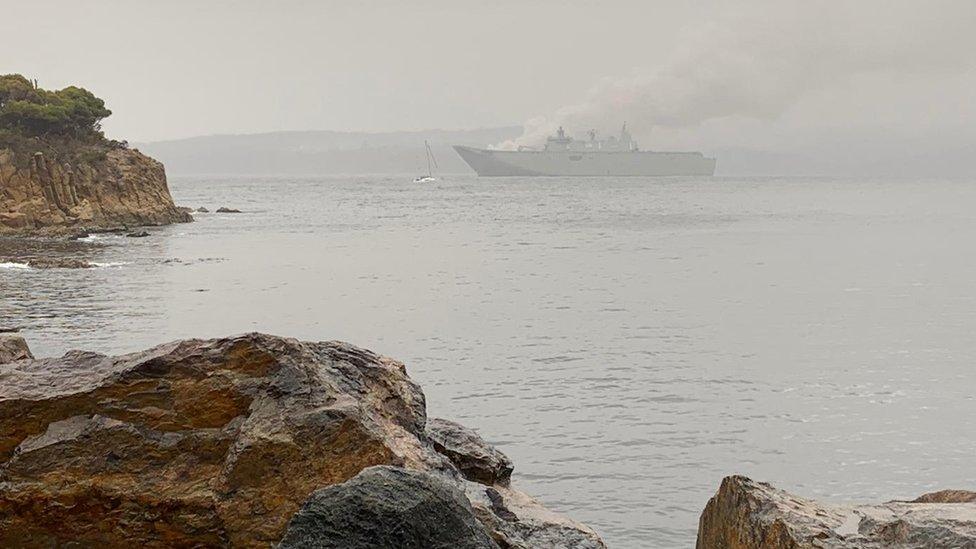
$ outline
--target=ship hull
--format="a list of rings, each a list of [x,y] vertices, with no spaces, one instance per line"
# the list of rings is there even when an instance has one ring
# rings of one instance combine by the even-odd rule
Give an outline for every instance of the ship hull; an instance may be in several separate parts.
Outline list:
[[[710,176],[714,174],[716,161],[697,152],[663,152],[641,151],[600,152],[588,151],[500,151],[461,146],[454,146],[457,152],[479,176],[488,177],[521,176],[680,176],[685,175]]]

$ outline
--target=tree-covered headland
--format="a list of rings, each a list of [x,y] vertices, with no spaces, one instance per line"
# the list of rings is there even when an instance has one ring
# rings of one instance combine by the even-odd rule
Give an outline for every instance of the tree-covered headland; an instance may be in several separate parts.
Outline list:
[[[98,156],[109,148],[124,146],[124,143],[107,140],[101,130],[101,121],[112,114],[103,100],[84,88],[71,86],[58,90],[48,90],[37,87],[36,82],[18,74],[0,75],[0,148],[9,148],[18,153],[30,153],[40,151],[47,153],[66,153],[72,156],[83,155],[87,157]]]

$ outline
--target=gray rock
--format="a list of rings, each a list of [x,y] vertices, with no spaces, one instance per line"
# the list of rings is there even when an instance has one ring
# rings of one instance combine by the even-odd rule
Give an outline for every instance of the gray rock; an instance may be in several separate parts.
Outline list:
[[[127,237],[132,238],[141,238],[150,236],[150,233],[144,230],[140,231],[133,232],[126,234]]]
[[[499,547],[490,537],[475,515],[463,492],[445,479],[429,474],[387,466],[377,466],[366,469],[348,481],[315,491],[292,518],[278,549],[316,548],[355,549],[495,549]]]
[[[241,210],[232,208],[225,207],[221,207],[216,210],[217,213],[242,213]]]
[[[473,430],[451,421],[438,418],[430,418],[427,423],[426,429],[428,437],[438,452],[449,458],[466,479],[487,485],[508,484],[513,470],[513,464],[508,457],[489,444]]]
[[[60,257],[62,258],[53,257],[55,258],[36,258],[28,260],[28,264],[31,268],[42,269],[52,269],[56,268],[77,269],[85,269],[95,267],[90,262],[81,259],[69,258]]]
[[[586,526],[550,510],[533,498],[508,486],[497,485],[489,486],[468,480],[465,484],[465,491],[477,517],[481,520],[498,544],[508,549],[606,549],[606,545],[594,531]]]
[[[20,360],[34,358],[24,338],[14,333],[0,333],[0,364]]]
[[[201,213],[207,213],[211,212],[205,207],[200,207],[198,208],[197,208],[196,212]]]
[[[926,495],[912,502],[895,501],[876,505],[829,505],[797,497],[769,485],[739,476],[732,476],[724,479],[718,492],[708,503],[700,518],[697,549],[793,549],[818,548],[830,549],[933,548],[961,548],[976,549],[976,505],[972,492],[946,491]]]

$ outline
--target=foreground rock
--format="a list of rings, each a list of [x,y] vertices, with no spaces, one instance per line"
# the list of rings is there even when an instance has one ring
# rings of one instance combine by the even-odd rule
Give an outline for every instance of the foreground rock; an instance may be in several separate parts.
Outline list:
[[[410,548],[493,549],[498,547],[475,516],[463,492],[451,483],[434,475],[385,466],[366,469],[350,481],[316,491],[292,519],[279,548],[391,549]]]
[[[69,235],[84,229],[112,229],[143,225],[157,225],[191,221],[193,217],[175,207],[168,188],[163,165],[137,151],[123,148],[110,148],[101,155],[92,155],[87,159],[59,159],[49,154],[37,152],[32,155],[16,154],[11,149],[0,149],[0,235]]]
[[[764,483],[756,482],[740,475],[725,478],[718,492],[708,503],[700,519],[697,547],[701,549],[781,549],[820,548],[840,549],[909,548],[976,548],[976,493],[954,490],[925,495],[911,502],[890,502],[876,505],[846,506],[827,505],[793,496]]]
[[[24,360],[0,365],[0,546],[230,546],[263,547],[281,541],[291,520],[290,540],[313,539],[315,525],[342,530],[346,540],[369,540],[376,535],[399,537],[396,530],[360,531],[365,526],[346,510],[330,507],[356,493],[363,508],[388,518],[390,509],[374,507],[369,495],[383,492],[387,480],[438,496],[430,502],[416,494],[402,494],[398,501],[426,502],[405,516],[417,536],[436,508],[459,529],[472,526],[467,514],[476,517],[484,536],[473,530],[470,541],[510,547],[604,547],[592,530],[551,512],[524,494],[501,484],[490,486],[471,481],[428,440],[424,395],[398,362],[340,342],[313,343],[256,334],[221,339],[179,341],[134,354],[116,357],[73,351],[58,359]],[[356,477],[366,468],[382,464],[425,474],[423,478],[384,469]]]
[[[0,332],[0,364],[3,364],[14,361],[34,358],[24,338],[17,334],[12,332]]]

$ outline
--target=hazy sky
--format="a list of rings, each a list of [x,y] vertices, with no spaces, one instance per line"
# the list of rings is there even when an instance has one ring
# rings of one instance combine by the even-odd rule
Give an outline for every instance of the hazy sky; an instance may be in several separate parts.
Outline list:
[[[973,139],[976,134],[976,2],[969,0],[795,2],[779,0],[739,2],[673,1],[465,1],[365,2],[237,1],[185,2],[0,0],[5,27],[0,34],[0,72],[21,72],[54,89],[75,82],[104,97],[115,114],[104,124],[110,136],[139,141],[207,134],[312,129],[371,131],[434,128],[465,128],[529,123],[529,131],[546,132],[555,122],[610,130],[626,119],[644,144],[712,148],[747,146],[762,148],[824,146],[833,144]]]

